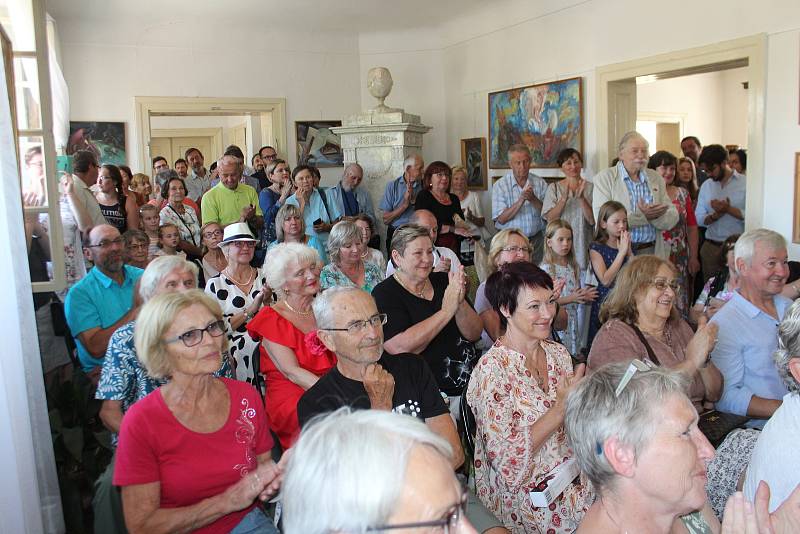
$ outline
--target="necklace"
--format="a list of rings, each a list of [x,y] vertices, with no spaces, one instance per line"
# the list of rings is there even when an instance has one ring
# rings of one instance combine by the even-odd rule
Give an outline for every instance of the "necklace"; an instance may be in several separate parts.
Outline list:
[[[424,298],[424,294],[427,288],[427,279],[423,285],[422,290],[418,292],[411,289],[399,278],[396,272],[392,275],[398,283],[407,291],[413,294],[419,298]]]
[[[223,271],[228,278],[236,285],[240,287],[246,287],[251,285],[255,278],[255,269],[250,268],[250,278],[245,282],[240,282],[230,274],[228,267],[226,267]]]
[[[304,311],[299,311],[293,308],[288,302],[289,301],[285,299],[282,301],[287,308],[294,313],[301,316],[307,316],[311,314],[313,310],[310,307],[308,310]]]

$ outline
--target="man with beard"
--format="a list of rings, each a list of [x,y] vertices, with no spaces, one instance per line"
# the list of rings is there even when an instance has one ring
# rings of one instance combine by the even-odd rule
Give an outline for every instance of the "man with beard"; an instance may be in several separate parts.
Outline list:
[[[134,304],[134,289],[137,281],[143,273],[141,269],[124,264],[123,256],[124,242],[118,230],[112,226],[104,224],[93,228],[84,239],[83,247],[85,259],[93,261],[94,266],[87,275],[72,287],[67,294],[65,305],[65,312],[68,325],[77,345],[79,359],[84,370],[94,376],[98,376],[111,337],[115,330],[135,317],[138,306]]]
[[[259,192],[264,188],[272,184],[268,180],[265,170],[266,164],[265,162],[257,152],[251,159],[251,165],[255,171],[250,177],[257,179],[259,186],[258,190]]]
[[[741,234],[744,230],[744,225],[746,194],[746,178],[732,169],[728,161],[728,152],[723,146],[716,144],[705,146],[698,160],[699,168],[706,172],[709,178],[701,186],[695,211],[698,225],[706,228],[704,242],[700,250],[700,256],[704,277],[707,279],[722,269],[720,250],[725,239],[734,234]]]
[[[609,201],[617,201],[626,207],[631,236],[631,247],[635,255],[655,254],[664,259],[669,259],[670,246],[664,242],[663,231],[672,229],[678,223],[679,213],[668,195],[664,180],[656,171],[647,168],[648,158],[648,143],[642,135],[632,130],[623,136],[618,147],[619,163],[601,172],[594,178],[593,211],[596,220],[602,205]]]
[[[210,179],[210,174],[204,166],[204,159],[203,155],[199,149],[193,147],[186,150],[185,154],[185,158],[191,168],[191,173],[185,180],[187,191],[187,196],[199,204],[201,196],[211,188]]]
[[[682,139],[680,144],[681,150],[684,156],[692,160],[697,168],[698,163],[698,159],[703,148],[703,147],[699,139],[695,136],[687,136]],[[708,179],[707,175],[702,169],[696,168],[698,188]]]

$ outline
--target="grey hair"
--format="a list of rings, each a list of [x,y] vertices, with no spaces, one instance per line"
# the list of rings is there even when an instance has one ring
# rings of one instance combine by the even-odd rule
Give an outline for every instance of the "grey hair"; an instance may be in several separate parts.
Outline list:
[[[399,227],[393,234],[390,249],[393,251],[397,251],[403,257],[409,243],[420,237],[426,237],[431,240],[430,232],[425,228],[416,224],[406,224]]]
[[[516,143],[518,144],[513,144],[508,148],[507,153],[509,160],[512,153],[524,153],[530,157],[531,155],[530,149],[527,145],[520,143]]]
[[[614,436],[622,443],[633,447],[637,458],[648,443],[661,419],[658,413],[668,395],[686,396],[688,380],[684,374],[661,367],[657,367],[645,372],[636,372],[617,398],[615,391],[631,361],[627,361],[605,365],[582,380],[567,398],[564,423],[569,442],[581,469],[591,481],[598,492],[612,485],[617,473],[609,463],[602,449],[606,440]]]
[[[407,156],[403,162],[403,170],[404,172],[418,160],[422,161],[422,159],[421,155],[417,154],[409,154],[411,155]]]
[[[362,172],[363,174],[363,167],[358,163],[354,162],[345,166],[342,177],[347,176],[349,170],[353,168],[359,168]]]
[[[328,534],[332,532],[360,533],[371,527],[385,524],[395,509],[403,489],[410,456],[416,447],[426,447],[442,456],[444,461],[451,458],[452,450],[446,440],[432,432],[422,421],[400,414],[376,410],[352,411],[348,408],[342,408],[334,412],[315,418],[301,433],[288,462],[281,492],[284,512],[284,533],[289,534]]]
[[[340,248],[350,243],[362,240],[362,234],[360,229],[354,222],[348,221],[340,221],[333,226],[329,234],[328,240],[326,244],[326,248],[330,261],[337,265],[340,263]]]
[[[300,226],[301,232],[305,232],[305,222],[299,207],[292,204],[284,204],[278,211],[275,218],[275,227],[277,240],[279,243],[284,241],[285,237],[284,234],[283,225],[285,221],[289,216],[294,215],[298,217],[300,221]]]
[[[773,355],[773,358],[779,374],[786,385],[789,392],[795,394],[800,393],[800,385],[790,371],[789,364],[793,358],[800,357],[800,300],[795,300],[785,313],[778,329],[778,348]]]
[[[629,142],[634,139],[640,139],[644,141],[645,145],[649,153],[649,144],[645,137],[637,131],[629,131],[624,134],[620,140],[618,147],[618,155],[624,150]]]
[[[770,250],[777,250],[786,249],[786,240],[782,235],[774,231],[763,228],[758,228],[744,233],[737,239],[734,249],[735,264],[741,258],[747,266],[751,266],[757,243],[761,243]]]
[[[174,255],[166,255],[157,257],[148,264],[141,277],[139,283],[139,294],[143,302],[147,302],[157,293],[157,289],[163,278],[173,271],[176,270],[191,272],[197,280],[199,270],[195,263],[185,260],[182,256]]]
[[[371,299],[371,295],[360,288],[349,286],[335,286],[327,289],[319,294],[312,303],[312,307],[316,323],[318,328],[332,328],[334,324],[333,319],[332,304],[337,297],[341,295],[353,292],[362,293],[366,295]]]
[[[175,179],[179,179],[180,177],[177,172],[173,169],[166,169],[157,173],[154,180],[157,185],[163,189],[170,180]]]
[[[225,164],[227,164],[229,159],[233,163],[237,172],[241,175],[243,171],[243,164],[240,164],[239,159],[234,156],[230,155],[224,155],[217,160],[217,169],[221,168]]]
[[[266,255],[262,269],[264,275],[270,288],[280,296],[285,295],[284,288],[287,277],[287,269],[290,262],[294,261],[301,265],[314,263],[316,265],[321,261],[318,253],[315,249],[303,244],[297,243],[281,243],[268,250]]]

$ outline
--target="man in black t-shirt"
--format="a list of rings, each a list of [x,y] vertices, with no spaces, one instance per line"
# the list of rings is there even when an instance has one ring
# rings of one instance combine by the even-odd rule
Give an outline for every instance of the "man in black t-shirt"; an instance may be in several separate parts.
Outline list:
[[[320,341],[337,355],[337,365],[307,390],[298,403],[297,410],[301,427],[315,416],[347,406],[357,409],[378,409],[396,412],[422,418],[430,429],[449,441],[454,451],[454,467],[459,466],[465,460],[455,425],[443,400],[430,369],[421,357],[413,354],[392,355],[383,353],[383,326],[387,316],[378,313],[374,298],[360,288],[329,288],[315,299],[313,306]]]

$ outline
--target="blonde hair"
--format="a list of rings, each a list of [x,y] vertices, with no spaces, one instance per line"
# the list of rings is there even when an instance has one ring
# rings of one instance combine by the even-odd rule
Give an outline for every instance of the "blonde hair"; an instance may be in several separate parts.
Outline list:
[[[661,266],[666,266],[675,275],[675,269],[671,263],[654,255],[644,255],[633,257],[619,272],[615,281],[615,285],[608,294],[600,309],[599,316],[601,324],[614,318],[630,324],[635,324],[638,320],[638,312],[635,299],[651,285]],[[678,315],[674,304],[671,313],[671,319]]]
[[[134,332],[134,340],[137,356],[151,377],[161,379],[170,377],[174,370],[167,349],[167,344],[163,338],[175,319],[179,314],[192,305],[197,304],[203,305],[218,321],[223,319],[221,308],[217,300],[198,289],[192,289],[185,292],[159,294],[145,303],[137,317]],[[221,352],[227,350],[227,336],[223,336]]]
[[[163,238],[163,234],[165,229],[171,227],[178,231],[180,240],[180,230],[176,224],[172,223],[166,223],[159,226],[158,231],[158,236],[159,240],[158,245],[157,243],[158,248],[163,248],[161,241]]]
[[[516,235],[522,238],[527,243],[529,238],[520,230],[516,228],[509,228],[500,231],[492,238],[488,255],[488,274],[496,272],[498,268],[496,264],[496,259],[507,245],[512,235]]]
[[[150,177],[143,173],[136,173],[131,176],[130,180],[129,187],[133,188],[137,188],[141,186],[145,182],[150,182]]]
[[[300,222],[300,231],[304,233],[305,231],[305,224],[303,215],[298,207],[292,204],[284,204],[278,211],[275,218],[275,226],[277,241],[279,243],[283,243],[285,239],[283,225],[286,219],[292,216],[294,216],[298,218]]]
[[[574,239],[574,233],[570,224],[566,221],[560,219],[556,219],[548,224],[545,230],[545,244],[542,264],[546,267],[545,271],[553,278],[555,278],[555,256],[553,250],[548,246],[546,241],[552,238],[558,230],[563,229],[568,230]],[[579,283],[580,279],[579,274],[580,270],[575,257],[574,247],[574,243],[566,257],[567,264],[573,271],[575,277],[575,281]]]

